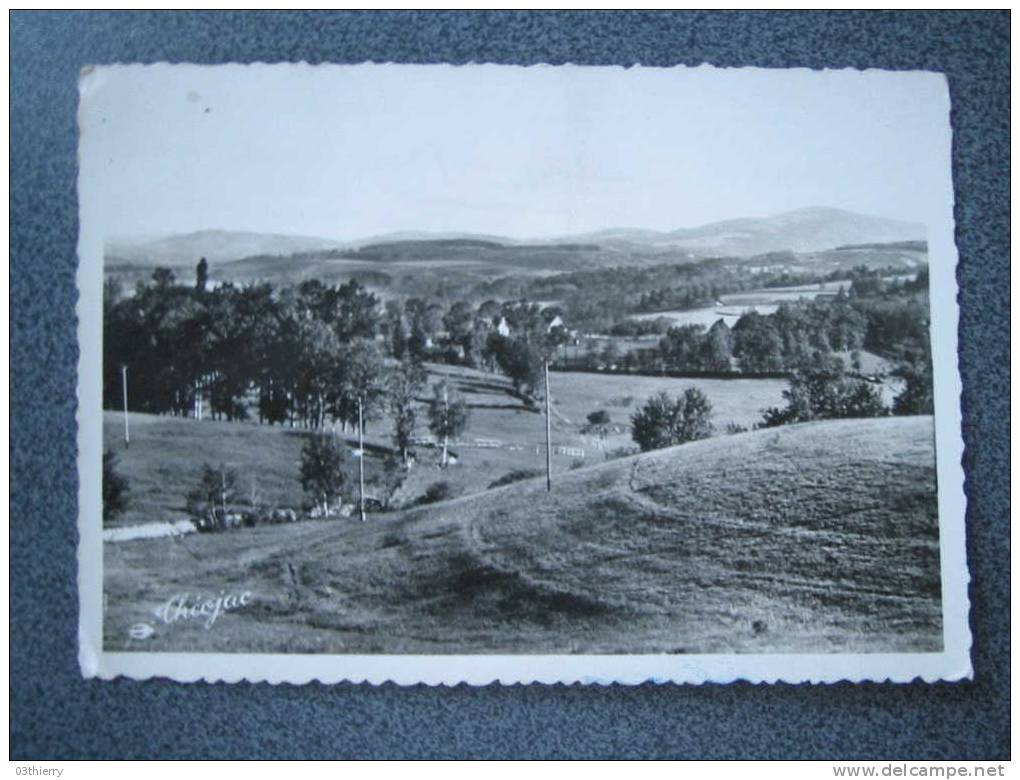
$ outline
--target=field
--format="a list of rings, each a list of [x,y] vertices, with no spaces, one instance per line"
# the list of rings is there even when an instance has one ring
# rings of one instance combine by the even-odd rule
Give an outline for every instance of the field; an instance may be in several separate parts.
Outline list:
[[[779,304],[759,304],[752,306],[743,306],[729,305],[705,307],[696,309],[680,309],[632,315],[631,319],[638,320],[655,320],[662,317],[672,320],[674,326],[699,325],[708,328],[721,318],[731,329],[744,313],[752,308],[764,315],[773,314],[777,309]]]
[[[240,490],[247,496],[253,487],[268,504],[299,506],[302,497],[297,478],[302,445],[307,432],[278,427],[158,416],[135,413],[128,415],[132,443],[125,449],[123,438],[123,416],[117,413],[104,412],[104,447],[118,454],[117,470],[128,479],[130,486],[127,510],[114,523],[121,526],[185,519],[186,494],[197,484],[203,463],[226,464],[237,469],[241,476]]]
[[[721,318],[728,326],[733,327],[742,315],[752,310],[764,315],[774,314],[782,303],[794,303],[800,300],[813,300],[821,296],[832,296],[838,291],[839,283],[828,283],[784,288],[766,288],[724,295],[716,305],[695,309],[681,309],[638,314],[630,318],[637,320],[653,320],[663,317],[671,319],[675,325],[700,325],[708,328]],[[844,287],[849,283],[843,282]]]
[[[741,316],[752,309],[763,315],[773,314],[782,303],[792,304],[801,300],[811,300],[835,296],[841,288],[849,289],[850,281],[830,281],[826,282],[787,287],[764,288],[723,295],[717,305],[695,309],[681,309],[637,314],[630,318],[637,320],[654,320],[660,317],[670,318],[677,325],[701,325],[708,328],[721,318],[728,326],[733,327]],[[885,278],[898,281],[915,278],[908,275],[893,275]]]
[[[283,427],[131,414],[132,444],[126,451],[123,445],[123,419],[118,413],[104,414],[104,444],[119,453],[119,470],[130,480],[132,493],[129,509],[115,521],[118,526],[185,519],[185,497],[198,481],[203,463],[226,463],[238,471],[244,496],[254,489],[265,504],[298,507],[303,499],[297,479],[301,449],[308,431]],[[782,404],[783,380],[732,379],[694,380],[565,372],[552,372],[554,468],[557,472],[604,461],[607,453],[621,447],[633,447],[629,427],[630,416],[647,398],[663,389],[676,396],[692,385],[703,389],[715,408],[714,420],[720,435],[730,422],[749,427],[761,419],[760,409]],[[457,496],[478,492],[503,475],[520,469],[545,469],[544,418],[538,409],[525,405],[503,376],[440,364],[428,364],[430,383],[446,378],[463,394],[471,409],[469,428],[452,448],[458,462],[441,471],[438,447],[421,447],[418,452],[418,462],[395,497],[397,503],[413,503],[433,482],[448,481]],[[391,420],[384,418],[366,425],[366,442],[371,448],[367,462],[370,478],[381,468],[382,456],[390,447]],[[604,437],[584,434],[586,415],[599,408],[608,411],[615,427]],[[428,435],[424,413],[419,415],[418,433]],[[353,432],[336,434],[356,446]],[[420,400],[432,397],[429,388]],[[355,462],[350,462],[352,479]]]
[[[105,643],[109,650],[391,653],[570,653],[845,652],[937,651],[941,648],[940,585],[932,419],[915,417],[813,423],[716,438],[559,474],[551,495],[537,479],[435,505],[374,516],[365,524],[346,519],[105,545]],[[199,599],[249,592],[246,606],[218,615],[213,625],[192,618],[163,623],[154,614],[176,595]],[[204,425],[176,421],[181,453],[209,447],[214,437],[192,438]],[[251,427],[279,447],[294,446],[286,431]],[[143,622],[155,629],[146,639],[129,639],[129,629]],[[581,407],[601,397],[593,387]]]

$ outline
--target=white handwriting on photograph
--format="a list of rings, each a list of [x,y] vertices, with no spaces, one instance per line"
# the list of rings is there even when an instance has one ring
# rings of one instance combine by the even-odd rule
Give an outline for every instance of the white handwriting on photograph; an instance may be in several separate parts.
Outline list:
[[[251,591],[245,591],[239,594],[221,592],[217,598],[205,598],[185,593],[174,595],[156,611],[156,615],[163,623],[170,625],[182,620],[202,620],[205,628],[210,629],[222,614],[249,605],[252,595]]]

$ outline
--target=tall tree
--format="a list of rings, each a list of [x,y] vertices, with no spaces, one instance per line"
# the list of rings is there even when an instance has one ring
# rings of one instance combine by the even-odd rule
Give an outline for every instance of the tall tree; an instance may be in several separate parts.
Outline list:
[[[300,481],[303,489],[321,509],[323,517],[329,517],[340,498],[346,477],[344,468],[345,453],[333,436],[325,433],[315,433],[308,437],[302,449],[300,471]]]
[[[731,370],[733,340],[731,329],[721,317],[709,329],[702,344],[700,352],[700,368],[705,371],[720,372],[727,372]]]
[[[296,385],[300,367],[301,348],[300,343],[300,324],[302,317],[293,297],[289,295],[281,295],[279,300],[274,299],[269,288],[265,314],[256,330],[255,343],[259,376],[259,413],[261,418],[270,423],[294,422]]]
[[[532,393],[538,389],[542,381],[542,353],[540,349],[523,336],[503,336],[496,332],[490,332],[485,349],[491,355],[500,369],[511,381],[516,391]]]
[[[490,299],[480,304],[478,310],[478,317],[486,321],[489,327],[493,328],[497,326],[501,317],[501,306],[498,301]]]
[[[354,280],[350,281],[331,290],[327,297],[331,310],[331,320],[338,338],[341,343],[357,338],[373,338],[378,328],[379,313],[378,308],[379,302],[375,295]]]
[[[508,336],[494,331],[489,334],[486,345],[486,352],[491,355],[501,370],[512,382],[516,390],[535,394],[543,383],[545,362],[551,361],[556,349],[568,340],[570,334],[563,325],[550,326],[542,316],[539,306],[525,302],[505,303],[503,310],[511,329]]]
[[[419,362],[412,360],[404,360],[390,371],[388,386],[388,397],[390,409],[393,419],[393,441],[401,456],[405,469],[409,467],[414,434],[417,421],[417,397],[423,388],[426,378],[425,371]]]
[[[385,324],[390,354],[398,360],[402,360],[406,354],[408,336],[405,324],[403,311],[398,301],[390,299],[385,302]]]
[[[471,364],[473,360],[472,355],[475,313],[471,305],[464,301],[457,301],[450,308],[443,318],[443,326],[447,332],[450,343],[459,347],[463,350],[465,361]]]
[[[373,340],[359,338],[340,346],[338,358],[340,367],[338,377],[331,400],[331,414],[345,426],[357,424],[359,418],[359,403],[362,421],[376,419],[383,410],[386,390],[382,356]]]
[[[202,257],[196,267],[196,282],[195,287],[198,292],[205,292],[208,280],[208,263],[205,257]]]
[[[331,394],[339,384],[342,368],[339,356],[339,345],[334,331],[319,319],[310,318],[300,321],[298,331],[300,351],[298,358],[298,371],[296,390],[300,410],[306,422],[313,427],[320,427],[324,424]]]
[[[460,395],[444,380],[433,387],[433,396],[428,405],[429,430],[442,441],[442,454],[441,465],[445,468],[448,464],[448,446],[450,438],[456,438],[466,429],[469,417],[469,411],[466,403]]]
[[[404,315],[408,323],[409,335],[406,344],[408,353],[415,359],[421,360],[425,355],[430,337],[426,320],[427,303],[419,298],[410,298],[405,301],[404,308]]]
[[[664,360],[669,367],[678,371],[700,371],[703,346],[705,339],[705,330],[703,325],[690,324],[670,328],[660,341],[660,351]]]
[[[753,310],[741,316],[733,329],[734,345],[733,354],[738,360],[742,371],[753,373],[779,371],[783,369],[783,341],[771,320]]]

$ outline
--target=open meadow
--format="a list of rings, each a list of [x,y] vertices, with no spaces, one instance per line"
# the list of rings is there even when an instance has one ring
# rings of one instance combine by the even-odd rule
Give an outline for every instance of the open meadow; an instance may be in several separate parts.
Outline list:
[[[703,440],[558,475],[552,494],[540,478],[425,507],[374,515],[365,523],[345,518],[104,545],[105,593],[104,639],[107,650],[321,653],[637,653],[938,651],[941,646],[940,578],[932,419],[924,416],[810,423]],[[173,598],[203,599],[244,592],[247,604],[209,620],[157,618]],[[207,425],[179,423],[181,447],[207,448],[212,440],[191,436]],[[289,432],[260,430],[263,436],[289,448]],[[148,624],[144,639],[131,639],[130,630]]]
[[[131,499],[125,512],[113,521],[122,526],[186,519],[186,494],[196,486],[204,463],[225,464],[239,472],[239,492],[271,506],[300,507],[304,499],[298,479],[301,449],[311,432],[307,429],[130,413],[131,446],[124,448],[122,415],[109,411],[104,413],[104,446],[118,453],[118,468],[131,484]],[[603,462],[614,449],[635,447],[630,435],[630,417],[645,400],[663,389],[676,396],[692,385],[701,389],[713,404],[717,433],[723,435],[729,422],[747,428],[760,421],[762,408],[782,405],[783,379],[687,379],[566,372],[551,373],[553,409],[553,463],[555,472]],[[456,496],[484,491],[492,482],[514,471],[545,469],[544,417],[539,408],[526,404],[502,375],[460,367],[428,363],[429,384],[445,379],[466,399],[471,415],[467,430],[451,447],[457,462],[442,470],[439,466],[440,456],[437,446],[418,447],[416,463],[393,498],[395,504],[414,503],[434,482],[448,482]],[[369,473],[369,495],[385,454],[391,450],[389,415],[366,423],[367,469]],[[584,432],[588,413],[602,409],[610,415],[611,427],[604,436]],[[354,432],[336,429],[336,435],[347,443],[349,452],[358,446]],[[429,435],[423,410],[419,415],[417,430],[421,437]],[[347,461],[353,482],[356,460]],[[424,401],[433,395],[429,386],[419,400]]]

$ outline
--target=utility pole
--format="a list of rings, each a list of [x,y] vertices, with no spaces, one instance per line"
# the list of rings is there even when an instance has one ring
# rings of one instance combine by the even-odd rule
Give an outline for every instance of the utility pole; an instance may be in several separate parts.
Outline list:
[[[443,469],[447,466],[448,458],[449,418],[448,387],[444,380],[443,387],[444,413],[443,451],[442,462]]]
[[[552,482],[551,417],[551,408],[549,384],[549,362],[547,357],[544,361],[544,370],[546,425],[546,462],[547,492],[551,492]]]
[[[364,494],[364,463],[365,457],[363,433],[363,405],[362,396],[358,395],[358,405],[359,449],[360,453],[359,462],[359,506],[360,518],[362,522],[366,521]]]
[[[129,431],[128,404],[127,377],[127,365],[122,363],[122,387],[124,414],[124,433],[125,445],[129,446],[130,442]]]

